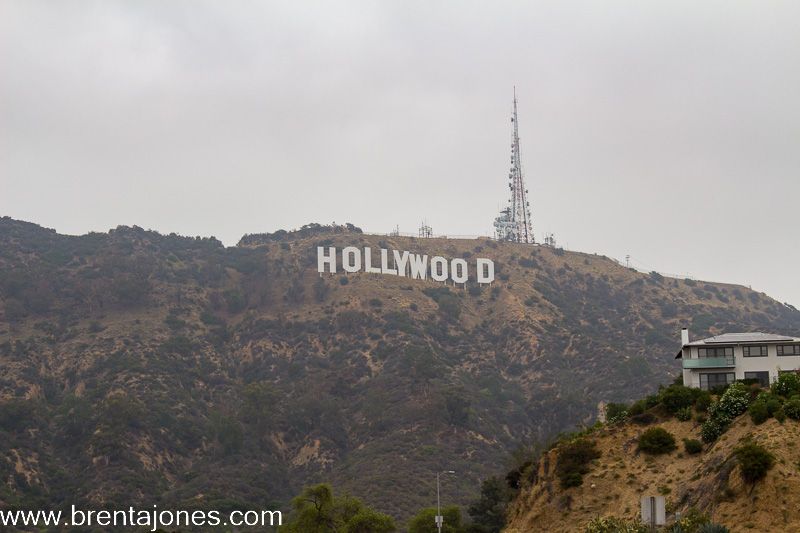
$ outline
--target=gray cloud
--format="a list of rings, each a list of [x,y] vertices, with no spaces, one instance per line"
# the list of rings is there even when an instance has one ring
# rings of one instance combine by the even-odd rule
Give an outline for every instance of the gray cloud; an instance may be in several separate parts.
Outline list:
[[[629,253],[641,266],[708,279],[743,283],[800,306],[797,196],[800,192],[800,30],[800,5],[794,2],[203,2],[49,2],[0,0],[0,212],[74,234],[132,223],[166,232],[213,235],[232,245],[242,233],[296,227],[310,221],[351,221],[372,231],[414,231],[424,216],[439,234],[488,234],[497,208],[505,203],[511,87],[516,84],[520,100],[522,155],[532,199],[536,237],[549,230],[570,248],[622,257]]]

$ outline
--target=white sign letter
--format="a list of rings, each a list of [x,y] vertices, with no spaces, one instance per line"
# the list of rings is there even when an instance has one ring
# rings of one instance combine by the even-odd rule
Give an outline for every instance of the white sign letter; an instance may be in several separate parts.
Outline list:
[[[397,275],[398,271],[395,269],[390,269],[388,265],[388,249],[381,249],[381,272],[385,274],[390,274]]]
[[[396,250],[393,250],[394,263],[397,270],[399,276],[405,277],[409,258],[409,252],[403,250],[402,255]]]
[[[451,277],[454,283],[466,283],[468,279],[468,264],[464,259],[456,258],[451,261]]]
[[[490,283],[494,281],[495,274],[494,269],[494,263],[492,260],[484,258],[478,258],[476,262],[477,266],[477,279],[478,283]]]
[[[410,263],[411,277],[417,279],[426,279],[427,268],[427,264],[428,256],[424,255],[410,254]]]
[[[371,252],[371,248],[365,246],[364,251],[364,257],[365,271],[368,273],[381,273],[381,269],[376,267],[372,267]]]
[[[325,272],[325,265],[328,265],[330,273],[336,273],[336,252],[335,247],[328,247],[328,253],[327,257],[324,252],[324,247],[319,246],[317,247],[318,259],[318,272],[321,273]]]
[[[446,281],[448,277],[448,264],[446,259],[440,256],[436,256],[431,259],[431,277],[436,281]]]
[[[342,261],[344,270],[351,273],[358,272],[361,268],[361,253],[359,249],[355,247],[345,247],[342,251]]]

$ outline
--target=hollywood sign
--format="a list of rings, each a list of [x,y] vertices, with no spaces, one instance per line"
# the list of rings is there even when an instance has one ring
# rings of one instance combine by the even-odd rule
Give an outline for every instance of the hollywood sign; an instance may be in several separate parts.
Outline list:
[[[350,246],[342,249],[340,255],[335,247],[319,247],[317,249],[318,273],[337,273],[337,263],[340,263],[343,270],[349,273],[363,272],[397,276],[423,280],[428,278],[441,282],[451,281],[455,283],[466,283],[470,278],[470,265],[465,259],[459,258],[447,259],[441,256],[434,256],[429,259],[428,255],[414,254],[404,251],[380,249],[379,258],[374,256],[370,247],[359,248]],[[494,282],[494,262],[486,258],[477,258],[474,265],[475,279],[479,284]],[[378,264],[373,264],[376,259]]]

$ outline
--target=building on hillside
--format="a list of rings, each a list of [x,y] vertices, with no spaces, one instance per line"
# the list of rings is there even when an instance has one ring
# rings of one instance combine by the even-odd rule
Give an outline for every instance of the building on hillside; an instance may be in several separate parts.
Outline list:
[[[683,328],[681,334],[682,347],[675,359],[682,359],[683,381],[686,386],[708,390],[717,386],[729,384],[735,380],[748,379],[758,379],[764,387],[775,381],[780,373],[800,370],[800,338],[764,333],[730,333],[719,335],[696,341],[690,341],[688,329]]]

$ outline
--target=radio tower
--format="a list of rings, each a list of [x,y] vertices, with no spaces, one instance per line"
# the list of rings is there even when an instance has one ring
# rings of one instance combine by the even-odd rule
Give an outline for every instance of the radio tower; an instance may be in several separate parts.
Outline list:
[[[525,186],[520,158],[516,93],[514,87],[513,112],[511,120],[513,127],[511,149],[511,166],[509,174],[509,187],[511,191],[510,205],[502,211],[500,216],[496,218],[494,223],[497,239],[522,243],[534,243],[534,239],[531,220],[530,204],[527,200],[527,191]]]

